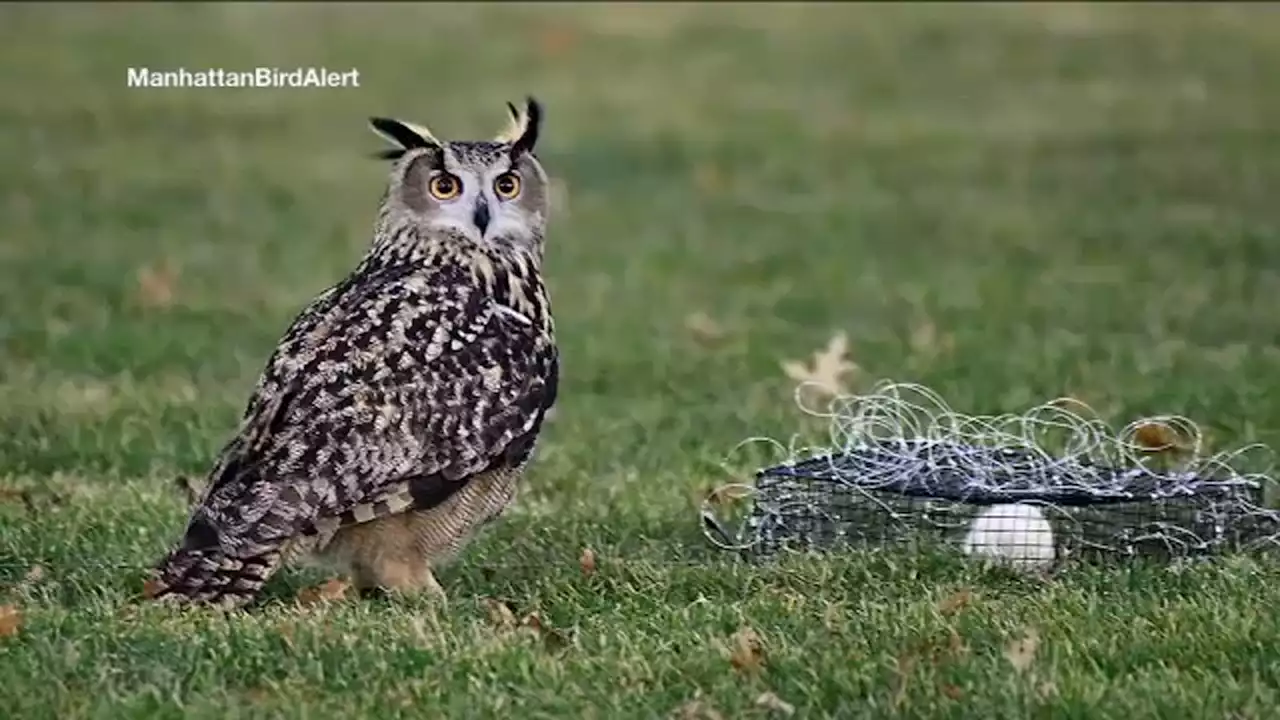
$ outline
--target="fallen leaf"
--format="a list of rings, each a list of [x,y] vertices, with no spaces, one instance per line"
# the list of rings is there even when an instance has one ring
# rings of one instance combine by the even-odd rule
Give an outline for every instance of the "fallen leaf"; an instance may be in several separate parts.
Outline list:
[[[152,577],[143,582],[142,589],[142,594],[145,599],[154,599],[160,589],[160,583]]]
[[[685,326],[695,340],[704,345],[709,345],[717,343],[726,337],[726,332],[716,321],[703,311],[696,311],[685,317]]]
[[[764,662],[764,644],[757,632],[749,627],[743,627],[731,637],[730,663],[736,670],[746,673],[754,673],[760,670]]]
[[[961,589],[941,601],[938,606],[939,612],[944,615],[952,615],[958,612],[968,605],[972,600],[972,592],[967,589]]]
[[[147,266],[137,270],[138,298],[142,305],[146,307],[166,307],[172,304],[175,294],[174,289],[180,272],[167,260],[158,267]]]
[[[516,626],[516,619],[511,605],[505,601],[489,597],[481,597],[480,602],[484,608],[491,624],[501,629],[510,629]]]
[[[1039,638],[1038,631],[1034,628],[1029,628],[1022,637],[1011,642],[1005,649],[1004,654],[1007,660],[1013,665],[1014,669],[1020,673],[1027,671],[1034,662],[1039,645]]]
[[[735,483],[716,487],[707,490],[704,496],[704,501],[709,504],[718,507],[728,505],[730,502],[743,499],[750,496],[753,492],[750,487],[740,484]]]
[[[520,627],[536,632],[549,650],[556,651],[567,647],[570,643],[569,637],[559,630],[552,627],[543,620],[538,612],[531,612],[524,616],[519,622]]]
[[[795,710],[794,706],[786,702],[772,692],[766,692],[756,697],[755,704],[759,707],[774,711],[787,716],[794,714]]]
[[[14,635],[18,632],[22,622],[22,613],[15,605],[4,605],[0,607],[0,637],[6,637]]]
[[[0,487],[0,502],[7,502],[15,504],[21,503],[25,503],[24,491],[18,489],[5,487]]]
[[[351,586],[350,582],[339,578],[331,578],[316,586],[306,587],[299,591],[296,598],[297,603],[301,605],[309,605],[342,599]]]
[[[596,570],[596,557],[594,551],[588,547],[582,550],[579,561],[580,567],[584,575],[589,576],[593,575]]]
[[[783,361],[781,365],[783,370],[790,378],[814,391],[833,396],[837,396],[846,392],[842,379],[843,375],[859,370],[858,366],[847,358],[848,341],[845,333],[841,332],[832,336],[825,349],[815,352],[812,366],[796,361]]]
[[[1152,422],[1143,424],[1136,428],[1134,434],[1134,439],[1141,448],[1150,452],[1164,452],[1181,448],[1181,442],[1176,432],[1168,426],[1160,423]]]
[[[942,691],[945,696],[952,700],[960,700],[963,696],[963,692],[958,686],[947,684],[942,687]]]

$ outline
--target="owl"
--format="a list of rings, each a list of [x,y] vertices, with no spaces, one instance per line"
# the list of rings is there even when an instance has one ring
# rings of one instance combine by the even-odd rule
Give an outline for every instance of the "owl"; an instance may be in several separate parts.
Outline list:
[[[509,127],[493,141],[441,141],[423,126],[386,118],[370,118],[371,128],[396,146],[377,155],[393,163],[366,254],[346,278],[312,300],[287,329],[257,381],[237,431],[217,457],[197,498],[181,541],[156,566],[144,589],[148,598],[231,607],[251,603],[277,568],[298,561],[316,561],[342,569],[363,593],[390,592],[444,594],[432,571],[457,556],[481,527],[495,519],[513,501],[546,415],[556,401],[560,365],[549,296],[541,274],[548,212],[548,178],[534,151],[543,117],[541,105],[530,96],[521,110],[509,103]]]

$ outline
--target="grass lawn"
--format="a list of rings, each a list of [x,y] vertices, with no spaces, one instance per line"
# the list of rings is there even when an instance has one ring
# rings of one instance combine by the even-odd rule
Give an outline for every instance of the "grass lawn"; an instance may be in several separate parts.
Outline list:
[[[1243,557],[1175,572],[1151,567],[1077,568],[1047,582],[1026,581],[944,556],[850,555],[746,567],[708,546],[697,524],[697,499],[731,478],[719,462],[744,437],[822,433],[796,409],[781,361],[806,358],[839,331],[849,336],[853,392],[884,378],[925,383],[966,413],[1009,412],[1066,394],[1085,400],[1117,426],[1151,413],[1187,414],[1222,448],[1258,441],[1280,446],[1280,93],[1280,14],[1265,6],[556,5],[2,5],[0,18],[0,608],[0,715],[13,718],[264,717],[770,717],[1175,718],[1274,717],[1280,690],[1280,569]],[[563,357],[561,400],[517,506],[441,577],[451,605],[342,599],[300,606],[294,596],[326,578],[310,570],[277,574],[264,608],[244,614],[184,613],[135,602],[146,570],[180,534],[186,515],[174,475],[202,475],[231,432],[272,345],[308,299],[339,279],[364,252],[386,171],[365,118],[385,114],[428,123],[441,136],[490,135],[505,123],[504,104],[530,91],[547,106],[541,158],[561,187],[546,258]],[[258,67],[359,69],[359,89],[128,90],[125,68]],[[699,312],[714,321],[715,333],[688,321]]]

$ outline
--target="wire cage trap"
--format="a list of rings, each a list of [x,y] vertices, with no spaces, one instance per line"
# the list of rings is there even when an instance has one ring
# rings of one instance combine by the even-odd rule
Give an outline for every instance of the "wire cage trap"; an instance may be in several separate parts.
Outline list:
[[[1206,456],[1199,429],[1186,418],[1171,416],[1142,419],[1116,433],[1079,401],[1060,399],[1019,415],[969,416],[952,411],[935,393],[919,385],[883,383],[867,394],[836,399],[827,413],[815,413],[830,420],[831,447],[789,453],[792,460],[756,471],[754,485],[730,484],[715,490],[702,508],[703,531],[713,544],[758,559],[786,549],[827,551],[843,547],[883,548],[937,543],[1028,569],[1044,569],[1068,559],[1143,557],[1167,560],[1280,547],[1280,513],[1270,507],[1272,455],[1262,444]],[[716,517],[716,505],[726,497],[750,498],[749,510],[735,533]]]

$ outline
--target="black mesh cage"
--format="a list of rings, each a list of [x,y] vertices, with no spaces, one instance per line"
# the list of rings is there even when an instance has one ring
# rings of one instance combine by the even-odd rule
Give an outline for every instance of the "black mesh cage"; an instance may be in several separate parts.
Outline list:
[[[843,547],[881,548],[929,543],[1030,568],[1047,568],[1067,560],[1144,557],[1164,560],[1270,548],[1280,544],[1280,513],[1268,507],[1269,475],[1245,470],[1258,454],[1240,451],[1203,457],[1194,425],[1180,418],[1160,418],[1133,424],[1118,435],[1059,406],[1044,406],[1021,417],[967,418],[947,410],[936,397],[919,387],[890,385],[875,394],[844,401],[845,413],[832,413],[833,431],[844,447],[758,470],[751,486],[737,486],[752,502],[738,532],[728,532],[709,504],[703,508],[704,531],[717,545],[760,558],[785,549],[829,551]],[[935,403],[932,409],[901,400],[904,386]],[[1152,449],[1151,438],[1182,438],[1182,445]],[[1046,427],[1057,432],[1058,454],[1045,449]]]

